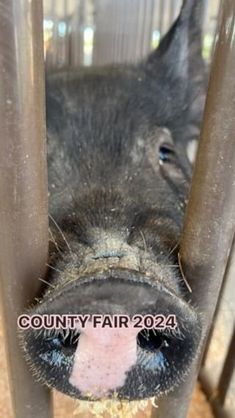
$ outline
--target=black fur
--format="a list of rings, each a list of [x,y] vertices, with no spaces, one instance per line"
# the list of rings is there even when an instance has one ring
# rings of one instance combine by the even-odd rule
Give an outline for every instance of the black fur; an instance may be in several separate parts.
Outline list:
[[[55,288],[48,287],[41,304],[30,312],[48,312],[66,305],[69,289],[82,295],[84,288],[80,284],[83,279],[102,275],[119,278],[121,268],[123,276],[136,274],[148,281],[154,292],[156,283],[160,283],[174,295],[178,298],[174,306],[180,318],[180,337],[170,336],[178,361],[178,368],[171,361],[173,354],[169,354],[166,370],[157,371],[145,358],[128,376],[127,384],[119,392],[117,396],[130,399],[138,399],[169,391],[182,380],[197,350],[200,334],[200,321],[194,309],[184,302],[189,296],[178,267],[177,253],[191,173],[191,167],[187,157],[186,146],[199,132],[205,92],[204,65],[201,56],[200,42],[201,2],[194,0],[185,1],[179,17],[158,48],[144,61],[134,66],[119,66],[63,71],[48,76],[46,87],[49,186],[52,241],[50,260],[51,269],[48,273],[48,278]],[[23,346],[40,379],[70,395],[82,398],[81,394],[69,385],[68,376],[72,363],[72,357],[63,356],[60,366],[40,359],[39,353],[49,352],[50,345],[32,331],[23,333]],[[136,265],[125,259],[127,253]],[[182,303],[185,319],[178,307]],[[137,383],[137,373],[142,379],[142,384]],[[162,310],[169,308],[161,302]]]

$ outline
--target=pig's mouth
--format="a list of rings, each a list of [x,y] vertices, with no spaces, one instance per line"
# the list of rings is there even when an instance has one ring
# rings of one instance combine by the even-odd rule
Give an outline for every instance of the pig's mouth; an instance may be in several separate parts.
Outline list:
[[[133,400],[142,399],[167,393],[182,381],[196,355],[201,335],[201,327],[197,313],[182,299],[158,282],[151,281],[147,278],[135,272],[125,271],[108,271],[92,278],[85,277],[51,293],[30,315],[43,314],[114,315],[126,315],[131,318],[136,314],[141,315],[164,316],[175,315],[178,325],[174,328],[168,327],[164,329],[154,328],[150,329],[130,327],[119,328],[101,327],[94,328],[94,324],[89,320],[84,328],[51,330],[47,329],[38,330],[30,329],[21,332],[21,338],[26,356],[40,380],[68,395],[81,399],[119,398]]]

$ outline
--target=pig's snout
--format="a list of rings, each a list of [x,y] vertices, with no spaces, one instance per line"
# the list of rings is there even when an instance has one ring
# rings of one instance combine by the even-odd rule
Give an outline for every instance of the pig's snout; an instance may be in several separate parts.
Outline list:
[[[43,301],[31,314],[61,314],[90,315],[89,319],[84,327],[79,326],[75,329],[51,330],[45,328],[41,330],[29,329],[21,332],[23,347],[35,373],[39,379],[65,393],[78,398],[85,399],[118,396],[119,398],[140,399],[168,392],[183,379],[196,353],[200,339],[201,328],[197,314],[188,304],[161,283],[150,279],[136,272],[125,270],[114,270],[97,274],[92,277],[84,277],[72,282],[57,290],[51,291]],[[166,318],[170,315],[175,315],[177,325],[175,329],[169,327],[165,328],[142,329],[137,326],[138,321],[132,322],[134,315],[150,315],[154,317],[161,315]],[[127,327],[119,324],[115,327],[100,324],[94,327],[91,317],[97,315],[108,315],[112,316],[126,315],[130,320]]]

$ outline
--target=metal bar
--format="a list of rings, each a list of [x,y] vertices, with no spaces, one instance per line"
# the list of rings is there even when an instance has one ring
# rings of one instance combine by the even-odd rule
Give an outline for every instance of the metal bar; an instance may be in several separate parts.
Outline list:
[[[144,26],[144,30],[142,40],[142,47],[139,53],[138,57],[139,59],[145,57],[149,52],[151,48],[151,45],[152,31],[151,31],[153,19],[153,2],[148,0],[146,0],[145,3],[145,13]]]
[[[47,255],[48,229],[45,135],[43,47],[42,26],[42,6],[41,1],[22,0],[0,0],[0,139],[1,143],[0,164],[1,173],[0,178],[0,272],[1,299],[7,348],[9,376],[14,414],[16,418],[51,418],[51,405],[49,391],[34,381],[31,373],[26,365],[19,344],[17,334],[17,317],[33,300],[40,287],[39,277],[44,274]]]
[[[215,387],[214,383],[211,378],[210,373],[207,373],[207,369],[203,367],[200,372],[200,379],[202,387],[206,395],[211,401],[211,405],[215,413],[215,416],[229,418],[229,416],[233,416],[232,408],[229,407],[230,403],[227,403],[227,396],[229,396],[230,387],[230,382],[233,377],[235,365],[234,363],[235,359],[234,355],[235,349],[235,333],[233,329],[231,333],[228,350],[226,355],[217,386]],[[235,238],[234,236],[233,245],[230,254],[228,263],[226,268],[225,277],[221,288],[220,297],[224,292],[226,296],[226,287],[228,286],[232,289],[234,279],[235,267]],[[223,315],[223,312],[219,312],[224,309],[224,300],[221,307],[221,303],[217,304],[216,310],[219,315]],[[228,324],[228,331],[229,329],[231,324]],[[204,360],[205,358],[205,351],[204,353]],[[209,362],[210,355],[208,360]],[[208,349],[208,345],[206,348]],[[216,319],[216,312],[215,317]]]
[[[233,406],[234,402],[230,403],[233,397],[232,393],[230,399],[226,399],[229,395],[229,391],[232,391],[230,384],[233,378],[235,367],[235,359],[234,355],[235,349],[235,332],[233,331],[224,365],[219,381],[218,386],[214,387],[207,373],[203,369],[200,373],[200,380],[202,388],[208,399],[210,399],[210,404],[213,412],[216,418],[234,418],[234,408]]]
[[[105,33],[107,29],[107,25],[106,18],[110,14],[106,12],[110,2],[106,0],[107,1],[102,1],[98,0],[94,3],[95,9],[94,19],[95,21],[95,30],[94,45],[94,49],[93,64],[96,65],[100,65],[104,64],[105,55],[107,51],[105,50],[104,52],[104,39],[106,35]]]
[[[180,4],[179,0],[171,0],[170,15],[170,24],[174,23],[173,22],[176,18],[180,8]]]
[[[235,116],[235,80],[233,74],[235,66],[235,5],[233,0],[228,0],[221,3],[221,15],[220,29],[213,61],[202,130],[196,164],[193,176],[192,185],[186,216],[181,246],[181,254],[183,270],[192,289],[191,301],[198,306],[198,310],[203,313],[204,323],[204,342],[212,323],[214,313],[226,268],[233,239],[235,226]],[[192,380],[197,378],[192,376]]]
[[[202,348],[212,322],[215,308],[217,302],[231,247],[235,228],[235,85],[234,71],[235,65],[235,4],[233,0],[227,0],[221,3],[221,20],[212,67],[200,141],[185,220],[180,251],[184,273],[192,289],[191,299],[193,304],[198,305],[198,311],[202,312],[204,329],[202,341]],[[192,366],[191,372],[184,385],[159,403],[159,407],[155,415],[159,418],[186,418],[188,406],[199,368],[202,352],[201,348],[198,358]]]
[[[225,274],[221,287],[214,314],[213,323],[208,334],[205,348],[201,365],[202,370],[200,371],[203,372],[203,368],[205,365],[207,359],[207,355],[210,347],[210,342],[213,334],[214,328],[216,324],[216,320],[222,308],[221,305],[222,299],[226,288],[226,284],[230,282],[231,279],[232,281],[232,276],[230,275],[234,274],[235,264],[235,233],[234,235],[233,242],[228,261],[225,272]],[[202,372],[200,376],[201,378],[201,376]]]
[[[64,17],[64,21],[66,25],[64,37],[64,66],[67,67],[69,66],[69,41],[70,33],[69,29],[71,17],[69,16],[68,9],[68,0],[64,0],[63,9]]]
[[[50,68],[57,68],[58,64],[58,45],[59,41],[58,30],[58,22],[59,22],[56,4],[56,0],[52,0],[51,3],[51,15],[53,22],[53,31],[51,43],[51,53],[50,62],[49,64]]]
[[[200,372],[200,378],[202,385],[203,390],[208,398],[210,399],[210,403],[213,411],[216,417],[221,418],[230,418],[234,417],[234,411],[233,404],[230,404],[229,399],[227,403],[227,398],[229,395],[229,391],[231,391],[230,384],[233,378],[235,367],[235,359],[234,355],[235,351],[235,330],[234,330],[231,338],[228,350],[220,377],[218,385],[216,388],[212,386],[210,379],[206,373]]]
[[[222,373],[221,374],[218,386],[218,395],[220,400],[222,404],[224,404],[226,396],[232,376],[234,372],[235,368],[235,330],[234,330],[229,347],[227,355],[225,361]]]
[[[235,351],[235,332],[234,330],[231,338],[227,354],[221,375],[219,381],[217,388],[213,386],[208,375],[202,371],[200,374],[200,379],[202,388],[208,399],[210,399],[210,404],[215,416],[219,418],[234,418],[234,410],[233,403],[230,403],[228,398],[230,390],[232,394],[232,388],[230,384],[233,378],[235,369],[235,359],[234,355]]]
[[[164,24],[164,12],[165,8],[164,5],[164,1],[162,0],[160,0],[159,9],[159,15],[158,26],[160,33],[161,37],[163,36]]]
[[[83,34],[84,12],[84,0],[77,0],[75,3],[75,10],[74,15],[72,20],[71,43],[71,66],[75,68],[79,66],[79,65],[83,65],[83,43],[84,45]]]
[[[222,3],[221,26],[212,67],[203,125],[195,169],[193,176],[191,192],[186,214],[185,225],[181,247],[181,254],[183,269],[192,289],[192,299],[198,306],[199,310],[207,313],[207,321],[206,328],[208,329],[212,320],[221,285],[232,244],[235,226],[235,133],[235,80],[233,74],[235,66],[235,3],[231,0]]]

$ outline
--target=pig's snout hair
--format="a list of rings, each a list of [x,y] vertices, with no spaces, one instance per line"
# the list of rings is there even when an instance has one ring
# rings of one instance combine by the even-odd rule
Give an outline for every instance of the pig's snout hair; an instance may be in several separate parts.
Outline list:
[[[160,281],[152,280],[136,272],[122,269],[108,271],[92,276],[82,277],[77,281],[72,281],[62,288],[48,295],[40,305],[33,311],[33,315],[62,314],[68,313],[68,306],[70,315],[76,314],[84,316],[89,314],[89,320],[84,328],[60,330],[53,331],[44,328],[40,330],[27,329],[22,334],[23,347],[33,365],[34,370],[42,380],[45,373],[47,383],[68,394],[83,399],[96,399],[102,397],[115,397],[118,392],[120,398],[127,399],[141,399],[168,392],[186,375],[190,364],[198,348],[201,332],[201,325],[197,313],[185,302]],[[155,318],[159,315],[166,318],[170,315],[175,317],[177,322],[176,326],[163,329],[148,329],[131,327],[128,329],[120,327],[112,328],[93,326],[92,317],[98,314],[113,316],[123,314],[130,318],[150,315]]]

